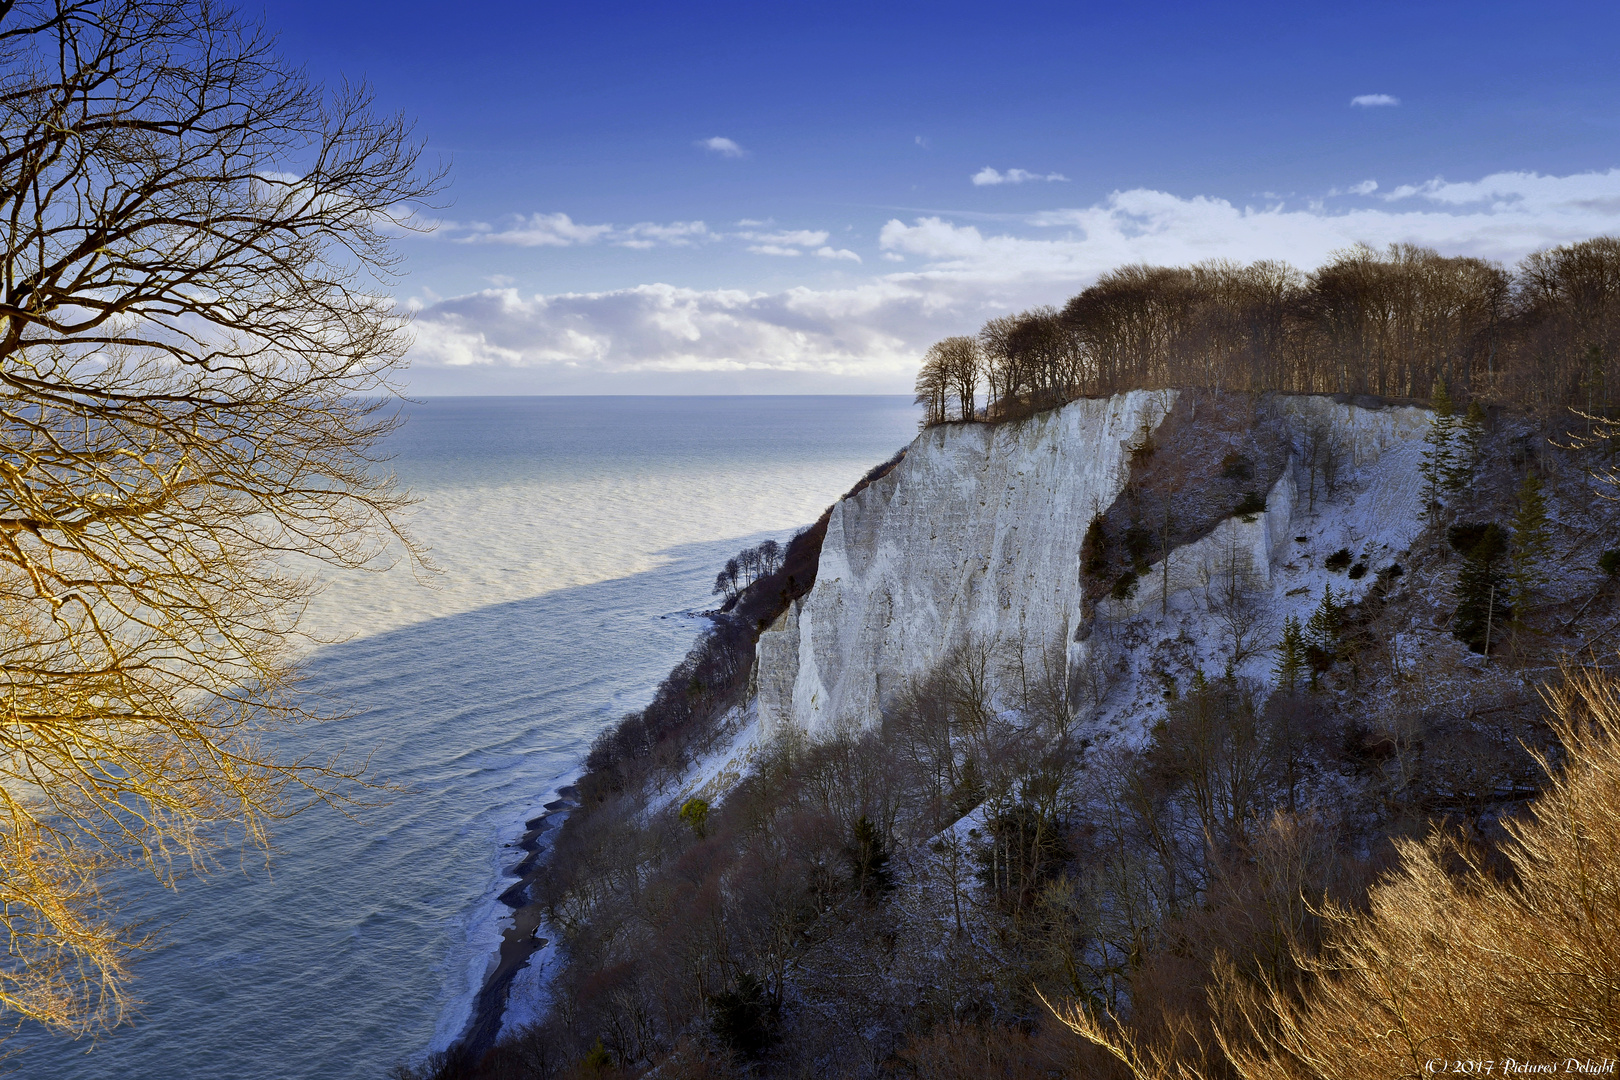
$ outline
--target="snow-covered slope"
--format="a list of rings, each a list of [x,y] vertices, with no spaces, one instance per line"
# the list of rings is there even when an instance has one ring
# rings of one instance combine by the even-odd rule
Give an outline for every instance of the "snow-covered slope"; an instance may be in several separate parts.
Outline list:
[[[1362,408],[1319,397],[1276,398],[1271,414],[1293,431],[1328,424],[1340,449],[1342,470],[1332,498],[1318,490],[1313,510],[1305,494],[1306,473],[1292,460],[1268,493],[1265,513],[1227,519],[1210,534],[1170,552],[1168,588],[1157,563],[1125,601],[1105,600],[1083,613],[1079,552],[1087,524],[1119,496],[1128,476],[1128,444],[1168,412],[1175,393],[1138,391],[1104,400],[1083,400],[1026,421],[999,425],[947,425],[925,431],[892,473],[834,507],[813,590],[760,636],[757,707],[766,737],[790,725],[811,734],[876,722],[884,700],[927,671],[968,636],[1036,651],[1062,640],[1070,669],[1107,662],[1113,707],[1095,710],[1115,728],[1149,723],[1152,702],[1132,692],[1154,647],[1172,637],[1184,642],[1185,660],[1222,670],[1207,599],[1212,568],[1237,552],[1249,567],[1267,619],[1279,623],[1283,614],[1307,614],[1328,581],[1338,590],[1360,593],[1407,548],[1421,527],[1418,466],[1430,413],[1417,408]],[[1357,581],[1322,568],[1325,556],[1344,547],[1372,568]],[[1259,675],[1271,662],[1263,655],[1245,661]]]
[[[1208,536],[1171,551],[1169,590],[1164,589],[1162,562],[1145,574],[1128,602],[1101,601],[1083,642],[1070,642],[1067,659],[1072,672],[1090,664],[1097,695],[1090,703],[1093,736],[1118,735],[1134,745],[1164,713],[1166,680],[1198,670],[1218,676],[1231,664],[1235,674],[1269,685],[1275,658],[1273,649],[1287,616],[1307,622],[1329,587],[1340,602],[1361,600],[1382,574],[1397,566],[1423,528],[1420,464],[1431,412],[1407,407],[1369,409],[1340,404],[1322,396],[1282,399],[1277,406],[1301,428],[1311,421],[1328,421],[1343,457],[1341,477],[1332,494],[1319,490],[1313,507],[1304,492],[1304,469],[1295,458],[1270,492],[1264,514],[1228,518]],[[1230,629],[1218,614],[1221,569],[1236,553],[1252,572],[1248,619],[1260,647],[1234,664]],[[1437,643],[1460,660],[1467,652],[1446,633]],[[1350,564],[1331,571],[1325,564],[1336,553],[1349,552]],[[1385,648],[1401,649],[1401,641],[1390,641]]]

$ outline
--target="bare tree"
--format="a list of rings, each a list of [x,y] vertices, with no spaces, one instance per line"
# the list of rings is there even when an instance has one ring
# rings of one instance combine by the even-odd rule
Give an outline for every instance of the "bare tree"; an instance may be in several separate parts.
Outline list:
[[[713,595],[724,595],[729,602],[737,596],[733,577],[727,574],[726,570],[722,569],[718,573],[711,591]]]
[[[956,398],[957,418],[964,421],[972,421],[975,415],[979,379],[983,361],[977,341],[970,336],[958,336],[945,339],[937,345],[948,393]]]
[[[1207,608],[1223,630],[1230,664],[1238,665],[1267,648],[1277,629],[1264,596],[1264,582],[1255,568],[1252,554],[1239,543],[1236,533],[1229,528],[1224,531],[1215,551],[1198,568]]]
[[[883,729],[887,745],[909,772],[921,804],[919,816],[928,821],[931,829],[936,830],[951,820],[946,816],[947,803],[959,780],[957,748],[953,736],[952,709],[946,677],[937,670],[910,684],[884,712]]]
[[[1268,765],[1253,702],[1254,688],[1236,678],[1224,678],[1209,684],[1198,674],[1188,695],[1172,705],[1166,726],[1155,750],[1185,783],[1185,795],[1190,804],[1204,843],[1211,854],[1226,850],[1247,840],[1262,800]]]
[[[762,562],[762,573],[767,575],[775,573],[782,566],[782,554],[781,547],[775,539],[767,539],[760,544],[758,548]]]
[[[940,665],[944,681],[943,687],[956,723],[968,737],[983,746],[989,738],[991,726],[996,717],[995,697],[997,678],[1004,668],[1003,649],[996,640],[971,632],[943,657]]]
[[[1107,628],[1103,625],[1094,625],[1082,657],[1068,666],[1068,701],[1076,711],[1087,704],[1093,711],[1099,710],[1111,691],[1116,670],[1113,664],[1113,651],[1110,647]]]
[[[1022,643],[1008,647],[1000,683],[1013,691],[1017,708],[1025,724],[1051,737],[1067,734],[1073,720],[1068,683],[1066,639],[1060,632],[1035,647]]]
[[[368,90],[350,85],[330,95],[282,62],[258,26],[206,0],[88,0],[78,3],[0,3],[0,627],[4,753],[0,757],[0,914],[12,957],[0,970],[0,1006],[73,1033],[124,1014],[127,953],[139,938],[116,920],[101,885],[109,868],[138,864],[164,882],[203,859],[224,822],[264,845],[267,823],[314,799],[335,799],[356,772],[340,762],[277,757],[262,735],[313,717],[294,692],[293,634],[313,580],[288,559],[305,555],[346,568],[375,565],[393,537],[418,554],[393,523],[403,500],[369,450],[397,421],[381,408],[408,337],[386,289],[395,260],[392,238],[439,183],[421,172],[406,123],[375,114]]]
[[[1020,357],[1016,347],[1014,336],[1019,320],[1012,315],[989,319],[979,332],[978,343],[987,385],[986,416],[993,416],[1004,410],[1021,379],[1018,367]]]
[[[1308,474],[1308,508],[1313,511],[1319,483],[1330,497],[1335,493],[1344,462],[1345,448],[1336,426],[1328,416],[1314,416],[1300,420],[1298,431],[1298,444],[1300,448],[1300,459]]]
[[[916,377],[914,403],[924,408],[923,427],[933,426],[945,422],[948,397],[947,376],[939,345],[934,345],[926,354]]]
[[[1082,396],[1164,387],[1421,397],[1437,378],[1467,398],[1578,407],[1593,415],[1613,408],[1620,350],[1620,238],[1600,237],[1531,254],[1512,273],[1495,263],[1400,243],[1379,251],[1361,244],[1339,251],[1309,275],[1281,262],[1235,263],[1218,259],[1183,268],[1136,265],[1114,268],[1058,310],[1042,307],[990,319],[977,335],[978,365],[988,383],[987,417],[1011,419]],[[939,358],[932,388],[918,393],[943,418],[950,389],[945,359]]]

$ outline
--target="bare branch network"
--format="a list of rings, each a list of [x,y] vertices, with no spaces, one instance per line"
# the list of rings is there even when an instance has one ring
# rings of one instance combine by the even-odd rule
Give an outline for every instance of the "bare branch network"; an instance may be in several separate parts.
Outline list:
[[[203,861],[221,823],[237,823],[262,846],[267,823],[315,800],[337,800],[362,771],[343,762],[283,756],[266,736],[312,717],[296,693],[292,637],[314,581],[289,563],[299,554],[344,567],[374,566],[395,541],[414,559],[420,553],[393,521],[404,502],[373,448],[398,420],[383,407],[409,337],[386,289],[397,260],[392,241],[440,186],[442,173],[423,170],[406,121],[378,114],[364,86],[325,91],[280,59],[264,31],[232,9],[203,0],[89,0],[79,3],[0,3],[0,910],[10,949],[0,968],[0,1007],[76,1034],[124,1015],[129,954],[143,939],[121,923],[102,884],[109,869],[138,863],[164,881]]]

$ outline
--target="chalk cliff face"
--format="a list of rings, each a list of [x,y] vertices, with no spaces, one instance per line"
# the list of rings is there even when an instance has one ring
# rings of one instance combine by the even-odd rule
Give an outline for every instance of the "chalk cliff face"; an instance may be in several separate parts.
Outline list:
[[[843,722],[870,723],[885,697],[933,666],[950,647],[972,633],[1000,640],[1018,640],[1033,648],[1072,636],[1081,610],[1077,555],[1088,521],[1116,498],[1125,479],[1125,443],[1165,414],[1175,394],[1135,392],[1104,400],[1082,400],[1021,423],[946,425],[923,432],[894,471],[833,509],[813,591],[760,637],[759,693],[761,718],[766,733],[788,723],[814,734]]]
[[[1361,408],[1322,398],[1278,398],[1269,407],[1271,416],[1288,431],[1327,431],[1340,458],[1334,493],[1305,496],[1309,475],[1295,453],[1267,493],[1265,512],[1228,518],[1204,537],[1170,551],[1168,584],[1159,559],[1128,598],[1084,605],[1079,553],[1087,525],[1120,496],[1129,475],[1129,444],[1156,426],[1174,404],[1176,393],[1136,391],[1104,400],[1082,400],[1020,423],[945,425],[921,433],[898,468],[832,510],[814,589],[761,635],[758,647],[758,706],[764,735],[793,727],[815,737],[845,724],[874,724],[886,700],[938,664],[953,646],[971,637],[1038,651],[1061,641],[1073,686],[1080,667],[1107,665],[1112,691],[1092,693],[1094,722],[1107,713],[1120,731],[1150,723],[1155,694],[1138,693],[1154,644],[1173,637],[1190,644],[1182,660],[1222,671],[1219,641],[1207,628],[1211,568],[1241,557],[1274,622],[1291,613],[1307,617],[1325,582],[1354,597],[1374,581],[1372,572],[1353,580],[1323,568],[1324,555],[1344,548],[1381,571],[1409,546],[1421,526],[1418,466],[1430,413],[1414,408]],[[1262,678],[1271,660],[1263,655],[1245,661]]]

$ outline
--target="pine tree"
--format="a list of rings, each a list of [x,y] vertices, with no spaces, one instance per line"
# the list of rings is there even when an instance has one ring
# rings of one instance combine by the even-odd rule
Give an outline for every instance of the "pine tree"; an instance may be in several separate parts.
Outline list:
[[[1290,694],[1295,693],[1300,679],[1307,669],[1307,660],[1303,628],[1297,616],[1288,616],[1284,621],[1283,635],[1278,647],[1278,658],[1273,670],[1278,689]]]
[[[1518,491],[1518,507],[1512,522],[1513,544],[1510,567],[1510,577],[1512,584],[1512,606],[1520,621],[1528,610],[1531,597],[1547,582],[1546,567],[1551,555],[1551,545],[1542,482],[1534,469],[1526,472]]]
[[[1445,479],[1445,486],[1448,491],[1455,493],[1464,491],[1470,486],[1481,459],[1481,448],[1485,424],[1485,413],[1476,399],[1471,401],[1465,414],[1456,427],[1456,444],[1453,460]]]
[[[855,823],[853,830],[853,841],[848,850],[852,873],[851,886],[853,891],[872,899],[893,888],[892,874],[888,868],[889,856],[882,834],[866,815],[861,815]]]
[[[1454,635],[1476,652],[1488,655],[1500,629],[1505,627],[1514,614],[1511,592],[1511,581],[1500,572],[1501,559],[1508,551],[1507,537],[1495,523],[1479,525],[1458,525],[1449,530],[1448,539],[1452,547],[1463,556],[1463,565],[1459,573],[1457,592],[1459,604],[1454,621]]]
[[[1423,486],[1424,516],[1431,516],[1438,510],[1441,491],[1448,486],[1455,471],[1456,449],[1454,445],[1457,425],[1454,405],[1443,381],[1437,378],[1433,386],[1431,405],[1434,416],[1424,440],[1425,447],[1420,469]]]
[[[1314,687],[1317,674],[1328,670],[1339,658],[1341,650],[1340,631],[1347,593],[1335,593],[1331,585],[1325,583],[1322,599],[1304,627],[1303,640],[1306,656],[1312,670],[1312,683]]]
[[[770,1048],[775,1036],[772,1012],[764,983],[751,973],[745,972],[739,976],[737,988],[712,995],[709,1000],[711,1011],[711,1031],[722,1045],[745,1059],[757,1058]]]
[[[1346,594],[1336,593],[1330,584],[1325,584],[1321,600],[1305,626],[1304,639],[1305,645],[1325,649],[1332,649],[1336,647]]]

